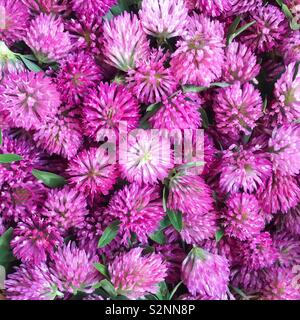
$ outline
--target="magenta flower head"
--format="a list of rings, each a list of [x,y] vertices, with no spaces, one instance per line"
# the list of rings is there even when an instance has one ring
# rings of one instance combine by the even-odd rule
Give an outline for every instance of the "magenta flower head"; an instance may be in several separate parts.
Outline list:
[[[285,37],[288,32],[288,25],[287,20],[285,16],[280,9],[272,5],[265,6],[261,6],[249,14],[249,22],[254,21],[256,23],[248,28],[246,34],[241,36],[241,41],[251,48],[255,51],[262,52],[270,51],[278,46]]]
[[[90,91],[84,100],[83,118],[85,127],[85,133],[89,136],[93,137],[94,140],[98,141],[104,138],[101,134],[110,129],[117,135],[119,131],[119,125],[123,124],[127,126],[127,130],[130,131],[138,126],[139,118],[139,106],[135,97],[123,85],[100,83],[97,87]]]
[[[214,297],[221,299],[225,295],[228,290],[229,276],[229,265],[227,259],[221,256],[214,254],[212,254],[198,247],[194,247],[189,253],[182,264],[182,278],[183,282],[187,287],[190,293],[194,296],[198,294]]]
[[[300,236],[300,204],[299,204],[293,208],[291,208],[288,212],[278,216],[278,220],[276,222],[276,226],[277,224],[280,229],[282,228],[294,236]]]
[[[167,39],[172,37],[181,36],[185,29],[187,21],[188,14],[188,10],[185,5],[184,0],[143,0],[141,6],[141,10],[139,11],[139,15],[141,20],[144,31],[148,34],[158,38],[163,41]]]
[[[176,79],[184,84],[193,84],[201,86],[209,86],[211,82],[212,82],[221,76],[222,67],[224,59],[224,27],[220,22],[211,20],[211,19],[202,15],[195,14],[187,18],[187,30],[181,35],[182,39],[177,42],[178,49],[173,53],[170,64]]]
[[[42,204],[45,198],[45,189],[43,185],[39,182],[30,177],[31,178],[27,178],[22,180],[17,179],[14,181],[10,181],[9,184],[5,183],[0,189],[0,212],[5,220],[13,221],[17,222],[31,216]]]
[[[300,201],[300,189],[298,185],[297,181],[294,177],[290,176],[284,175],[279,171],[275,171],[268,179],[265,184],[260,187],[257,192],[258,199],[263,209],[266,214],[274,214],[278,212],[286,213],[290,209],[295,207]]]
[[[242,241],[252,237],[260,233],[260,231],[265,227],[264,215],[261,211],[260,205],[254,195],[250,195],[246,193],[237,193],[231,195],[227,202],[227,207],[223,213],[225,231],[229,236],[234,237]]]
[[[287,65],[291,63],[296,62],[300,60],[300,35],[298,31],[294,31],[288,36],[283,39],[282,45],[280,49],[281,53],[283,56],[285,64]]]
[[[56,79],[57,88],[61,94],[62,101],[72,106],[75,104],[80,104],[83,98],[87,93],[88,89],[95,87],[95,83],[99,82],[102,78],[102,72],[100,67],[96,63],[91,55],[82,51],[76,52],[69,55],[62,61],[59,72]]]
[[[62,12],[66,10],[68,5],[68,0],[21,0],[33,13],[38,14],[43,13],[48,14],[52,13],[57,14]]]
[[[184,241],[190,244],[198,244],[203,240],[213,236],[217,229],[217,217],[213,205],[212,191],[201,176],[196,175],[189,171],[181,170],[170,173],[168,187],[169,191],[167,207],[172,210],[181,212],[183,217],[183,228],[180,234]]]
[[[181,279],[180,280],[181,272],[181,267],[182,263],[186,256],[185,252],[179,243],[170,243],[170,239],[167,239],[167,244],[160,245],[156,244],[154,244],[155,248],[155,252],[161,255],[166,262],[167,266],[167,273],[166,282],[176,285]]]
[[[185,0],[185,5],[188,10],[194,10],[196,8],[196,4],[198,0]]]
[[[275,100],[267,111],[267,117],[269,121],[273,126],[277,126],[292,122],[300,118],[300,74],[299,70],[295,75],[295,70],[296,66],[294,62],[288,65],[286,70],[275,84],[274,96]]]
[[[78,119],[70,117],[56,116],[48,119],[46,123],[40,126],[39,129],[35,132],[33,137],[35,141],[37,146],[46,151],[50,154],[55,154],[63,156],[64,158],[71,159],[76,155],[79,148],[82,142],[82,136],[81,127]]]
[[[24,221],[19,222],[14,230],[14,236],[11,242],[11,246],[13,250],[14,256],[21,260],[24,263],[30,263],[36,265],[46,261],[47,257],[53,255],[54,251],[59,245],[63,243],[63,239],[60,234],[58,230],[47,221],[36,216],[26,218]]]
[[[29,23],[29,10],[21,1],[17,0],[0,0],[0,39],[6,42],[8,46],[11,46],[14,42],[22,40],[26,33]]]
[[[225,234],[224,234],[222,238],[217,242],[215,238],[215,237],[210,238],[203,241],[199,244],[200,247],[211,253],[219,255],[224,257],[227,259],[230,266],[234,266],[240,262],[237,253],[239,249],[239,245],[240,241],[234,238],[230,237]]]
[[[169,55],[163,53],[163,52],[160,48],[157,50],[153,50],[148,58],[140,61],[137,67],[128,71],[128,75],[127,79],[128,83],[128,88],[130,88],[139,101],[146,104],[150,104],[160,102],[164,98],[166,98],[172,94],[175,90],[177,86],[177,83],[172,73],[170,68],[165,68],[165,63]]]
[[[214,236],[217,230],[217,216],[216,211],[212,210],[204,212],[199,211],[196,209],[192,208],[192,203],[190,210],[183,213],[183,227],[180,233],[181,237],[186,243],[191,244],[200,244],[204,240],[208,239]]]
[[[53,260],[51,266],[52,271],[61,282],[61,286],[60,289],[65,292],[76,294],[78,291],[88,293],[92,293],[94,290],[93,286],[100,281],[101,275],[93,265],[99,261],[97,256],[88,253],[84,250],[76,247],[75,243],[69,242],[68,244],[58,249],[58,250],[53,256]]]
[[[215,113],[217,128],[221,134],[235,137],[239,137],[240,133],[250,134],[252,129],[256,126],[256,121],[263,115],[262,110],[263,109],[261,97],[259,91],[255,89],[253,85],[249,83],[242,85],[240,83],[236,83],[231,86],[226,88],[220,89],[214,100],[213,107]]]
[[[237,147],[233,144],[228,150],[224,151],[220,172],[221,172],[220,179],[220,188],[225,192],[236,192],[242,188],[246,192],[254,192],[259,186],[263,186],[265,182],[271,174],[272,170],[272,165],[266,153],[255,151],[255,148],[245,149],[241,146]]]
[[[261,291],[265,284],[265,280],[266,276],[264,270],[253,270],[248,267],[244,266],[241,266],[237,265],[237,266],[231,269],[230,280],[232,285],[237,288],[241,288],[246,294],[250,295],[254,295]]]
[[[15,272],[8,275],[7,279],[5,282],[6,293],[6,297],[10,300],[52,300],[63,297],[65,295],[58,289],[61,285],[59,280],[49,269],[46,264],[42,263],[39,265],[29,265],[23,264],[15,269]]]
[[[273,241],[274,245],[278,250],[279,254],[278,257],[278,261],[280,265],[280,266],[284,267],[291,268],[295,265],[299,265],[300,263],[300,253],[299,238],[293,236],[286,232],[278,232],[273,235]]]
[[[195,8],[198,9],[206,15],[209,16],[214,17],[226,14],[226,11],[230,9],[230,0],[195,0],[196,4],[195,3]]]
[[[296,280],[298,279],[297,274],[293,273],[291,269],[278,267],[273,267],[267,271],[267,274],[265,286],[263,287],[261,300],[299,300],[300,298],[299,285]]]
[[[19,73],[25,70],[24,65],[17,57],[6,45],[3,41],[0,41],[0,82],[2,78],[3,77],[9,73]]]
[[[54,116],[57,111],[60,104],[60,97],[55,85],[51,81],[43,72],[37,72],[39,73],[25,71],[19,74],[8,74],[3,80],[0,85],[0,111],[8,114],[8,121],[12,126],[19,127],[29,130],[38,127],[45,122],[45,118]]]
[[[105,56],[105,61],[110,65],[125,72],[135,67],[139,61],[145,59],[149,54],[149,44],[145,33],[144,32],[140,21],[136,15],[126,12],[108,21],[105,22],[103,28],[103,52]]]
[[[45,168],[46,164],[44,159],[44,154],[38,149],[36,147],[31,140],[27,139],[24,137],[15,138],[9,134],[10,132],[6,130],[2,130],[2,144],[0,147],[0,154],[16,154],[22,157],[22,160],[8,164],[0,166],[0,183],[1,187],[6,181],[9,184],[19,182],[25,182],[29,174],[31,177],[31,172],[33,168],[41,169]]]
[[[111,276],[111,281],[114,286],[117,293],[125,296],[130,299],[136,299],[141,298],[148,294],[156,294],[159,288],[158,286],[160,282],[164,281],[167,274],[167,268],[166,264],[158,254],[153,254],[142,256],[143,248],[133,248],[129,252],[118,255],[110,265],[109,263],[109,272]]]
[[[262,6],[262,0],[229,0],[230,4],[230,7],[228,11],[228,14],[233,15],[237,15],[243,13],[250,12],[256,9],[257,8],[261,8]]]
[[[257,62],[257,59],[254,53],[248,47],[243,44],[236,42],[232,42],[225,50],[225,61],[223,67],[223,79],[227,82],[234,82],[238,81],[242,83],[245,83],[252,80],[258,75],[260,70],[260,66]]]
[[[152,127],[156,129],[166,129],[170,130],[175,129],[196,129],[200,127],[201,123],[199,110],[201,106],[202,101],[197,95],[192,93],[188,94],[185,94],[180,91],[168,98],[162,99],[162,104],[159,109],[149,120]]]
[[[270,154],[273,165],[273,170],[281,170],[282,174],[289,175],[297,175],[300,170],[300,125],[285,125],[279,128],[275,128],[269,141]]]
[[[120,169],[122,176],[130,182],[136,182],[141,185],[144,184],[155,184],[162,180],[168,176],[168,171],[173,167],[171,150],[169,141],[156,130],[149,131],[140,129],[129,134],[127,150],[124,150],[122,146],[120,151],[123,155],[120,161]]]
[[[100,17],[105,15],[110,9],[113,6],[117,3],[117,0],[71,0],[71,6],[73,10],[79,17],[83,14],[89,15],[90,14],[96,14],[100,16]]]
[[[170,174],[168,186],[169,191],[168,200],[167,204],[170,209],[174,210],[178,210],[182,212],[188,212],[194,209],[200,213],[204,213],[209,211],[213,209],[213,204],[212,191],[201,176],[193,174],[191,171],[184,170],[173,171],[175,172]]]
[[[164,211],[163,209],[159,191],[157,187],[147,186],[140,187],[136,182],[126,187],[114,194],[109,203],[106,213],[115,219],[120,220],[120,232],[122,235],[122,244],[128,244],[128,239],[130,239],[132,234],[136,234],[138,240],[142,243],[147,243],[148,237],[151,233],[155,232],[164,215]]]
[[[110,159],[108,155],[106,155],[104,149],[100,148],[91,148],[88,150],[84,150],[82,151],[70,161],[67,171],[71,185],[76,189],[86,195],[90,195],[92,198],[97,194],[102,194],[106,195],[112,188],[115,183],[118,176],[116,165],[110,163]]]
[[[72,49],[79,51],[85,51],[93,54],[98,58],[101,53],[102,43],[102,35],[103,31],[102,22],[102,18],[94,13],[89,14],[84,14],[80,15],[77,19],[71,19],[66,22],[65,26],[69,33],[72,41],[73,46]]]
[[[106,261],[112,261],[119,252],[126,249],[126,247],[120,245],[122,237],[119,232],[116,236],[109,244],[102,248],[98,248],[98,243],[105,230],[113,221],[113,217],[105,214],[104,209],[101,208],[101,211],[97,211],[91,210],[90,214],[85,217],[85,222],[78,227],[80,228],[76,228],[76,235],[79,242],[79,247],[83,248],[89,252],[97,252],[100,256],[103,254],[105,255]]]
[[[42,216],[46,217],[48,221],[61,231],[65,235],[70,228],[80,228],[85,222],[85,218],[88,214],[86,198],[79,192],[74,189],[65,186],[62,190],[53,190],[49,191],[48,197],[43,206],[41,213]]]
[[[211,169],[215,166],[217,149],[216,148],[214,144],[214,140],[212,138],[209,134],[205,133],[204,136],[204,160],[205,164],[203,170],[203,175],[210,175],[211,173]]]
[[[64,25],[60,18],[55,17],[54,15],[49,15],[41,14],[32,21],[30,26],[24,39],[25,43],[29,46],[40,63],[47,64],[56,62],[60,62],[68,53],[72,48],[72,46],[70,38],[69,33],[64,31]]]
[[[275,247],[272,240],[271,236],[268,232],[264,232],[259,234],[248,240],[240,243],[240,252],[239,254],[244,265],[253,270],[258,270],[264,268],[271,267],[275,262],[278,258],[278,251]]]

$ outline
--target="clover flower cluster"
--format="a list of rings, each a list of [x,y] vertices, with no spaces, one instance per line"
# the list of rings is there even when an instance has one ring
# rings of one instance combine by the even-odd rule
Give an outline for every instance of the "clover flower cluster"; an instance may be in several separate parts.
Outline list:
[[[70,0],[0,0],[0,262],[8,269],[4,288],[0,295],[11,300],[66,300],[71,299],[100,300],[120,298],[135,299],[167,299],[166,292],[173,292],[173,300],[231,300],[235,299],[276,300],[300,299],[299,285],[295,281],[300,260],[300,36],[297,20],[297,1],[284,0],[284,13],[280,1],[242,0]]]

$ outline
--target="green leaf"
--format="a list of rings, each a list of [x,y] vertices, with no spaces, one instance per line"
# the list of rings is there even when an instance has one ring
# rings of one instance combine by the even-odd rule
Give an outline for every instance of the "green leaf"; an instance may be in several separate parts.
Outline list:
[[[49,187],[54,188],[60,187],[66,184],[67,182],[64,177],[58,175],[50,172],[42,171],[34,169],[32,171],[33,176],[35,176],[38,180],[42,181],[45,185]]]
[[[115,6],[110,9],[110,11],[113,16],[114,17],[119,15],[123,12],[122,8],[118,5]]]
[[[244,25],[238,29],[232,34],[229,37],[227,43],[228,45],[238,36],[243,32],[256,23],[256,21],[253,21]]]
[[[121,10],[126,11],[130,10],[129,9],[130,4],[131,6],[131,0],[118,0],[119,6],[121,9]]]
[[[208,89],[208,87],[201,86],[189,85],[184,85],[183,87],[182,85],[183,92],[186,93],[190,92],[197,93],[204,91]]]
[[[147,294],[149,295],[145,295],[145,300],[149,300],[153,301],[154,300],[158,300],[158,299],[155,295],[151,294]]]
[[[161,103],[159,102],[160,103],[155,103],[148,106],[146,110],[146,112],[155,112],[159,107]]]
[[[166,243],[166,239],[164,234],[162,230],[159,230],[149,235],[149,238],[153,241],[159,244],[161,244],[161,245]]]
[[[223,230],[219,230],[217,231],[216,231],[215,235],[215,239],[217,243],[222,239],[224,235],[224,231]]]
[[[165,185],[163,189],[163,206],[164,212],[167,212],[167,203],[168,195],[169,191],[167,186]]]
[[[294,22],[294,17],[290,22],[290,28],[295,31],[300,29],[300,24],[298,24],[295,20]]]
[[[117,221],[112,222],[104,231],[100,239],[99,238],[98,247],[101,248],[102,248],[109,244],[116,236],[118,233],[120,225],[120,221],[119,220],[115,220]]]
[[[35,61],[37,61],[36,57],[34,55],[30,54],[31,55],[21,55],[28,60]]]
[[[243,144],[245,145],[249,142],[252,135],[252,132],[247,135],[244,135],[242,138]]]
[[[103,21],[104,20],[110,21],[114,16],[112,12],[112,7],[110,11],[108,11],[108,13],[103,17]]]
[[[296,62],[294,70],[293,81],[295,80],[298,74],[299,70],[300,61]]]
[[[152,104],[147,107],[145,115],[144,115],[140,121],[140,127],[146,129],[148,129],[149,126],[148,121],[154,114],[158,111],[162,104],[161,102],[153,104]]]
[[[171,225],[171,223],[169,218],[167,215],[161,220],[160,225],[160,230],[162,230],[166,228]]]
[[[1,128],[0,130],[0,147],[2,145],[3,141],[3,136]]]
[[[169,300],[170,293],[166,283],[165,281],[159,283],[159,290],[157,294],[156,295],[159,300]]]
[[[167,209],[167,214],[169,218],[171,223],[175,229],[179,232],[182,230],[183,226],[182,217],[182,213],[179,211],[175,212],[171,210]]]
[[[22,157],[16,154],[0,154],[0,163],[9,163],[22,160]],[[2,141],[2,138],[1,139]]]
[[[288,19],[293,19],[293,15],[286,4],[282,4],[281,7],[282,10],[285,15]]]
[[[134,3],[131,3],[134,1],[130,0],[119,0],[117,5],[113,6],[110,10],[103,18],[105,20],[110,20],[115,16],[117,16],[121,14],[125,11],[129,11],[129,6]]]
[[[187,85],[182,86],[182,88],[183,92],[187,93],[189,92],[198,93],[209,89],[213,87],[217,87],[224,88],[230,86],[230,84],[225,82],[217,82],[213,83],[208,87],[201,86]]]
[[[230,38],[235,32],[241,20],[241,16],[237,16],[230,26],[228,30],[227,41],[227,45],[229,44],[229,40]]]
[[[209,122],[207,114],[204,108],[200,108],[200,110],[199,110],[201,114],[202,122],[203,127],[206,129],[209,127]]]
[[[195,167],[204,166],[205,164],[205,162],[201,161],[195,161],[191,162],[188,163],[184,164],[183,164],[176,168],[179,170],[191,168]]]
[[[225,88],[230,86],[232,84],[225,82],[216,82],[214,83],[213,83],[209,86],[212,87],[216,87]]]
[[[106,279],[104,279],[100,281],[97,285],[98,288],[103,288],[107,293],[110,297],[114,297],[118,295],[117,294],[116,291],[114,287],[110,281]]]
[[[39,72],[43,70],[36,64],[22,55],[19,55],[20,58],[25,65],[29,70],[35,72]]]
[[[178,289],[181,285],[183,282],[184,281],[180,281],[174,288],[171,293],[169,297],[169,300],[172,300],[173,296],[174,296]]]
[[[94,263],[94,267],[103,275],[107,278],[109,278],[109,273],[108,269],[105,265],[98,263]]]
[[[267,95],[264,99],[263,104],[263,113],[266,113],[267,106],[268,102]]]
[[[240,289],[236,287],[232,287],[233,290],[243,298],[242,300],[249,300],[249,297]]]
[[[294,17],[292,13],[286,4],[284,4],[282,0],[276,0],[277,4],[280,6],[282,11],[289,20],[290,28],[293,30],[299,30],[300,28],[300,23],[299,25],[296,21],[297,17]]]
[[[117,295],[119,296],[115,296],[114,295],[113,300],[128,300],[126,301],[131,300],[129,298],[123,295]]]
[[[143,249],[143,253],[144,255],[154,253],[155,252],[155,248],[152,246],[148,246]]]
[[[12,238],[13,228],[10,228],[4,232],[0,238],[0,265],[1,265],[7,270],[10,266],[13,261],[15,261],[15,258],[12,253],[10,246],[10,242]]]

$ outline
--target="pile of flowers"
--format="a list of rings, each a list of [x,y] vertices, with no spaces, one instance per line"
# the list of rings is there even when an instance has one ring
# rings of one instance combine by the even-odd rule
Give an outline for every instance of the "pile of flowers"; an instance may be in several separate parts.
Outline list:
[[[116,299],[201,300],[287,300],[300,299],[300,67],[299,0],[129,0],[0,0],[0,272],[5,273],[5,281],[0,286],[0,297],[13,300],[62,300],[74,299],[95,300]]]

